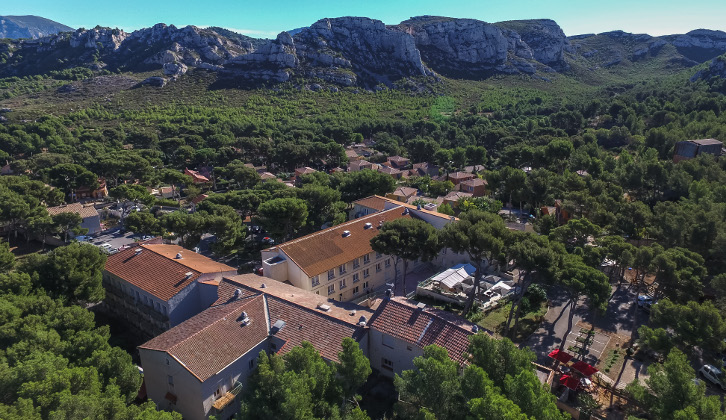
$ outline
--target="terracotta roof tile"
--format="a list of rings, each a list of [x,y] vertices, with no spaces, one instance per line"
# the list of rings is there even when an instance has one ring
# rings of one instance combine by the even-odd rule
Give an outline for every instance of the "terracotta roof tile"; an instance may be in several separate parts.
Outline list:
[[[382,197],[378,196],[370,196],[365,198],[363,198],[355,201],[351,204],[356,204],[379,211],[381,211],[385,209],[386,202],[388,202],[388,200]]]
[[[487,181],[483,179],[479,178],[474,178],[472,179],[463,181],[459,184],[466,186],[472,186],[474,187],[487,185]]]
[[[368,325],[373,329],[392,336],[422,348],[428,345],[435,344],[447,349],[450,357],[454,360],[462,364],[466,363],[469,338],[472,332],[425,310],[420,309],[396,300],[384,300],[381,304]]]
[[[78,214],[83,218],[99,216],[98,212],[93,205],[84,205],[80,203],[73,203],[71,204],[52,207],[47,208],[48,213],[52,216],[62,213],[74,213]]]
[[[345,323],[333,317],[327,316],[325,313],[302,307],[294,303],[271,296],[267,296],[267,302],[271,326],[280,319],[287,324],[274,335],[286,343],[278,352],[283,354],[300,345],[304,341],[310,342],[320,353],[324,358],[334,361],[338,361],[338,354],[342,349],[341,342],[347,336],[359,341],[364,333],[364,328]]]
[[[399,207],[369,215],[293,240],[284,243],[275,247],[280,249],[309,276],[314,276],[325,272],[373,251],[370,245],[370,240],[379,233],[379,223],[405,217],[410,217],[409,213],[404,215],[402,209]],[[351,236],[345,237],[341,234],[347,230],[351,232]],[[373,227],[365,230],[365,223],[371,223]]]
[[[202,382],[214,375],[238,358],[251,350],[268,337],[268,328],[265,313],[263,295],[239,299],[227,304],[210,308],[166,332],[143,344],[140,348],[166,352],[175,358]],[[251,323],[244,325],[241,318],[245,311]]]
[[[474,175],[470,173],[464,172],[454,172],[448,174],[448,178],[451,179],[470,179],[474,177]]]
[[[218,263],[200,255],[176,245],[150,244],[138,244],[111,256],[107,259],[105,270],[162,300],[167,301],[200,277],[202,273],[224,272],[235,271],[234,268]],[[176,254],[182,252],[183,259],[175,259]],[[136,249],[142,249],[137,255]]]

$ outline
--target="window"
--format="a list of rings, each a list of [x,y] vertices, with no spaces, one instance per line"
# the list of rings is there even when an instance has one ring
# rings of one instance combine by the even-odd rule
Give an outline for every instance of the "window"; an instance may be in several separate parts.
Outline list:
[[[376,252],[376,257],[377,259],[382,257],[382,254],[378,252]]]
[[[219,387],[218,386],[214,393],[214,395],[215,399],[219,398],[221,394],[221,388]]]
[[[382,269],[381,265],[382,264],[378,263],[376,265],[376,272],[380,272]]]
[[[276,342],[275,344],[274,342],[270,344],[272,350],[275,351],[277,350],[277,347]]]
[[[328,286],[328,295],[330,295],[334,293],[335,291],[335,286],[336,285],[332,284]]]
[[[353,273],[353,283],[355,283],[359,281],[359,273],[355,273],[354,275]]]
[[[166,358],[165,361],[166,361],[166,365],[169,365],[170,363],[168,358]]]
[[[174,383],[173,376],[169,375],[168,376],[168,384],[173,387],[174,385]]]
[[[363,289],[367,289],[368,287],[368,283],[367,281],[363,283],[362,286]]]
[[[394,348],[394,338],[386,334],[382,334],[382,345],[386,347],[388,347],[392,349]]]
[[[360,263],[360,262],[359,258],[357,258],[353,260],[353,269],[357,269],[359,267]]]
[[[345,273],[346,273],[346,268],[345,264],[343,264],[339,266],[338,269],[339,274],[341,275]]]
[[[391,266],[391,259],[389,258],[385,260],[385,267],[387,268]]]
[[[412,351],[412,347],[411,345],[407,345],[407,349],[408,351]]]
[[[341,290],[347,287],[346,283],[346,279],[342,279],[339,284],[339,289]]]
[[[381,367],[384,369],[392,371],[393,369],[393,362],[388,359],[384,358],[382,358]]]
[[[162,305],[161,307],[163,315],[164,314],[165,315],[167,314],[167,310],[166,306]]]
[[[252,370],[254,368],[255,364],[255,360],[254,358],[249,360],[248,365],[249,369]]]
[[[311,286],[314,287],[318,286],[320,282],[319,281],[319,275],[317,275],[311,278]]]
[[[364,269],[363,272],[363,277],[365,278],[369,277],[370,273],[369,275],[369,269]]]
[[[355,286],[357,287],[354,287],[353,292],[354,295],[359,293],[359,286]]]
[[[328,271],[328,280],[334,279],[335,275],[334,269],[332,269]]]
[[[371,255],[367,254],[363,256],[363,260],[364,264],[366,264],[370,262],[370,256]]]

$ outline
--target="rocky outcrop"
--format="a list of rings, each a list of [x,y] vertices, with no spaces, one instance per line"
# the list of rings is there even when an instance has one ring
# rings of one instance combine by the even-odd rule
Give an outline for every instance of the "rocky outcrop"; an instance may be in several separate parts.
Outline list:
[[[397,29],[413,36],[416,44],[426,64],[439,73],[451,76],[469,76],[482,77],[494,73],[535,73],[539,64],[561,68],[566,68],[563,51],[568,42],[562,31],[553,21],[521,21],[493,24],[473,19],[458,19],[430,16],[423,16],[409,19],[396,26]]]
[[[726,79],[726,56],[721,56],[715,58],[711,61],[706,69],[700,70],[693,75],[690,80],[693,82],[700,80],[709,80],[715,77]]]
[[[69,39],[70,47],[75,48],[82,47],[88,49],[109,49],[112,51],[117,51],[123,42],[129,35],[121,29],[97,28],[99,27],[90,30],[80,29],[72,33]]]

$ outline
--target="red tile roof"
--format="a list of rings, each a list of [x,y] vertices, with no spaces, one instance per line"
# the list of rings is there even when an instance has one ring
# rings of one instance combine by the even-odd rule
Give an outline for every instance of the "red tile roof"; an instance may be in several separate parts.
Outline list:
[[[404,214],[403,209],[399,207],[372,214],[293,240],[269,249],[277,248],[281,250],[310,277],[320,274],[369,253],[373,252],[369,241],[379,233],[379,223],[405,217],[410,217],[409,213]],[[350,231],[351,235],[343,238],[343,231]],[[365,223],[371,223],[373,227],[365,230]]]
[[[217,262],[176,245],[154,244],[138,244],[108,257],[105,270],[112,274],[149,293],[162,300],[167,301],[200,277],[204,273],[210,273],[236,271],[234,268]],[[175,258],[178,253],[182,253],[182,259]],[[138,248],[141,252],[137,253]]]
[[[186,167],[184,173],[192,177],[194,182],[197,183],[204,183],[209,182],[209,179],[197,171],[191,170],[187,168]]]
[[[53,216],[62,213],[75,213],[79,215],[83,218],[98,216],[100,215],[92,204],[86,205],[79,203],[70,204],[52,207],[47,208],[49,215]]]
[[[185,368],[202,382],[219,372],[231,363],[267,339],[269,332],[265,314],[264,297],[260,295],[239,299],[227,304],[210,308],[166,332],[143,344],[138,348],[166,352],[180,362]],[[243,311],[247,314],[250,321],[248,325],[243,325]]]
[[[448,174],[448,178],[451,179],[470,179],[475,177],[472,173],[462,172],[454,172]]]
[[[422,348],[428,345],[435,344],[447,349],[450,357],[457,362],[464,364],[468,358],[469,336],[473,334],[470,330],[466,329],[429,312],[394,299],[383,301],[369,323],[370,328],[397,338]]]
[[[271,296],[267,296],[267,302],[271,326],[280,319],[287,324],[274,336],[285,341],[285,345],[278,352],[283,354],[300,345],[305,341],[309,342],[320,352],[321,356],[329,360],[338,361],[338,353],[342,351],[341,343],[344,338],[349,337],[359,341],[364,333],[364,328],[343,322],[320,311],[303,307],[294,303]]]
[[[355,201],[351,204],[357,204],[361,206],[380,211],[384,210],[386,204],[388,200],[382,197],[378,196],[371,196],[364,198]]]

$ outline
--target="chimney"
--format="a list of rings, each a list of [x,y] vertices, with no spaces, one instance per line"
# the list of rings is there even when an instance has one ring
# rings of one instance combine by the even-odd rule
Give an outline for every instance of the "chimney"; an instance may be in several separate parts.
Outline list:
[[[186,274],[185,272],[186,279],[188,279],[192,277],[193,276],[193,272],[187,272]]]
[[[234,297],[235,299],[239,299],[241,297],[242,293],[241,289],[236,289],[234,293]]]
[[[359,319],[358,325],[361,326],[365,326],[367,324],[367,320],[365,316],[361,316]]]
[[[246,326],[250,324],[251,320],[246,312],[243,311],[240,316],[241,320],[241,324],[244,326]]]
[[[135,251],[135,255],[139,255],[142,251],[142,249],[140,248],[136,248]]]

